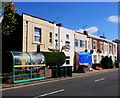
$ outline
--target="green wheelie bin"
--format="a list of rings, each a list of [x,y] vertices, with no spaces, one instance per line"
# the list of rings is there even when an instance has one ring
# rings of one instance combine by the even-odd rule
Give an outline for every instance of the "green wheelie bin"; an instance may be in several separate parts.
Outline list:
[[[67,76],[68,76],[72,77],[72,66],[67,66]]]

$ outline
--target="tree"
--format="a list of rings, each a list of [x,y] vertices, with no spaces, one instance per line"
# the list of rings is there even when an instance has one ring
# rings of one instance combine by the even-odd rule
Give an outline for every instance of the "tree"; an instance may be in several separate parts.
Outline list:
[[[17,23],[16,12],[19,10],[15,9],[14,5],[15,6],[13,2],[3,2],[2,5],[3,10],[3,14],[2,27],[2,34],[5,35],[9,35],[14,32],[15,32],[17,24],[19,23]]]

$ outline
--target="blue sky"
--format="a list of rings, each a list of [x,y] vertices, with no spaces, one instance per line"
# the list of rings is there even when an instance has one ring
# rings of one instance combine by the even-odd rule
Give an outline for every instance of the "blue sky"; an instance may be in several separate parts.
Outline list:
[[[110,40],[114,40],[118,38],[118,24],[116,18],[117,20],[118,12],[118,3],[116,2],[15,2],[16,7],[19,11],[17,12],[21,15],[22,13],[26,13],[35,16],[52,21],[56,21],[56,23],[62,23],[63,25],[63,27],[68,28],[74,30],[81,31],[82,33],[82,29],[86,29],[90,33],[97,36],[102,35],[104,32],[106,37],[106,38]],[[86,25],[87,25],[86,28],[84,28],[82,27]],[[99,34],[98,32],[99,30]]]

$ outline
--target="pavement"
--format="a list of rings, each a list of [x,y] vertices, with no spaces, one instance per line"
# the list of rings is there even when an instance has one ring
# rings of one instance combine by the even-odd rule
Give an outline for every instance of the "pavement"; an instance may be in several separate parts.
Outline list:
[[[47,83],[57,81],[70,79],[79,77],[83,77],[91,75],[94,75],[107,72],[111,71],[118,70],[118,68],[115,68],[111,69],[105,69],[101,70],[87,71],[84,73],[72,73],[72,77],[64,77],[52,78],[48,78],[40,80],[32,81],[28,82],[24,82],[15,84],[2,84],[1,83],[2,87],[3,90],[9,88],[17,87],[24,86],[24,85],[27,86],[35,84],[35,85],[38,84]]]

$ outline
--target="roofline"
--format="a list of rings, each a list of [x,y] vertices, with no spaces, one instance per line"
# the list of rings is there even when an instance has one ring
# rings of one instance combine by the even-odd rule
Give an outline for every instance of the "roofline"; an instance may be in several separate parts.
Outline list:
[[[33,17],[39,19],[46,21],[50,23],[54,24],[54,22],[46,20],[47,19],[40,18],[35,16],[29,15],[31,14],[22,13],[22,17],[23,15],[23,14]]]
[[[107,39],[101,38],[97,36],[91,35],[92,34],[89,35],[88,33],[88,37],[91,38],[103,41],[110,43],[113,43],[111,44],[116,43],[112,41]]]
[[[87,35],[84,34],[80,32],[76,31],[74,32],[80,34],[87,36]]]

